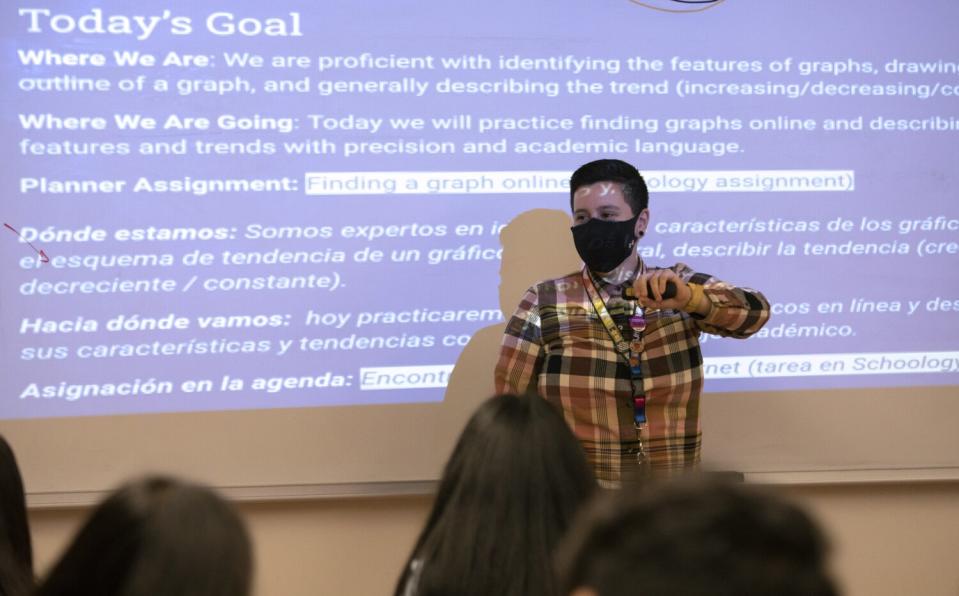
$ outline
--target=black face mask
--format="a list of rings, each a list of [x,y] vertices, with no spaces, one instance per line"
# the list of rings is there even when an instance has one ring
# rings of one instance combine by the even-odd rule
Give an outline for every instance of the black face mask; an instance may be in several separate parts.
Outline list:
[[[598,219],[591,219],[585,223],[575,226],[571,228],[576,249],[581,258],[587,267],[594,272],[605,273],[613,270],[629,256],[636,243],[635,226],[639,215],[625,221],[606,221]]]

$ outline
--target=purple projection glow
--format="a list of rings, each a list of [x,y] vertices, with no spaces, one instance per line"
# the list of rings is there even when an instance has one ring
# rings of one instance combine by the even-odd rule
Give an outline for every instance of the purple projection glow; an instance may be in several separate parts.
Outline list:
[[[719,1],[692,11],[666,1],[400,2],[295,2],[111,2],[17,3],[2,18],[0,221],[10,223],[0,237],[0,415],[1,419],[441,401],[453,364],[476,330],[504,323],[498,295],[501,226],[533,208],[568,209],[568,176],[579,164],[601,157],[625,158],[644,172],[651,191],[651,225],[639,248],[651,266],[684,262],[695,270],[762,290],[775,306],[770,324],[749,341],[704,339],[708,392],[956,384],[959,372],[959,207],[956,172],[959,125],[959,3],[812,2]]]

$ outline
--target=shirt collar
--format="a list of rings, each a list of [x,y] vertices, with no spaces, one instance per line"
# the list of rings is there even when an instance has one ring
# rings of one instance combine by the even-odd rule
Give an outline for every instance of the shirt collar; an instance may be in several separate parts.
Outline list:
[[[615,283],[609,280],[605,277],[597,277],[600,286],[608,292],[617,294],[621,292],[622,288],[632,283],[633,280],[638,276],[644,273],[646,269],[645,264],[641,257],[637,256],[637,264],[634,270],[630,273],[618,283]]]

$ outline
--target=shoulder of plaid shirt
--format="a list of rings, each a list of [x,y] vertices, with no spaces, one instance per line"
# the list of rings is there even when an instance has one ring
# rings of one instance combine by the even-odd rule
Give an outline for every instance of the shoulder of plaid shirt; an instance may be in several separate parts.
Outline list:
[[[536,389],[537,360],[543,358],[539,311],[541,304],[540,294],[569,296],[571,287],[579,289],[582,284],[581,270],[563,277],[544,281],[529,288],[507,324],[495,373],[496,392],[501,393],[525,393]],[[691,289],[690,305],[696,305],[700,299],[706,299],[711,306],[707,315],[686,312],[699,330],[710,334],[741,339],[747,338],[761,329],[770,318],[770,305],[762,293],[754,289],[733,286],[708,274],[696,272],[683,263],[678,263],[670,267]],[[582,290],[583,302],[588,304],[588,298]],[[555,299],[549,306],[557,306]],[[645,268],[650,272],[656,268]]]

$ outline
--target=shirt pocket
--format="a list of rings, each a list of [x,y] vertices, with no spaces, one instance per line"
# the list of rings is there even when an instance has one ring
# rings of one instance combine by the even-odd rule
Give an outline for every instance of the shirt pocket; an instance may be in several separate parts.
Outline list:
[[[541,310],[541,325],[543,342],[550,352],[578,351],[578,349],[586,349],[595,350],[598,344],[607,339],[607,332],[598,318],[591,315],[592,311],[580,306],[559,306]]]
[[[669,376],[681,371],[691,369],[700,365],[702,361],[698,346],[700,331],[691,317],[677,310],[663,310],[646,314],[647,327],[644,333],[645,363],[649,380]]]
[[[660,348],[667,344],[674,344],[678,342],[688,342],[692,339],[698,340],[699,330],[692,318],[678,310],[658,310],[646,313],[645,317],[647,326],[643,335],[646,349],[655,348]]]

